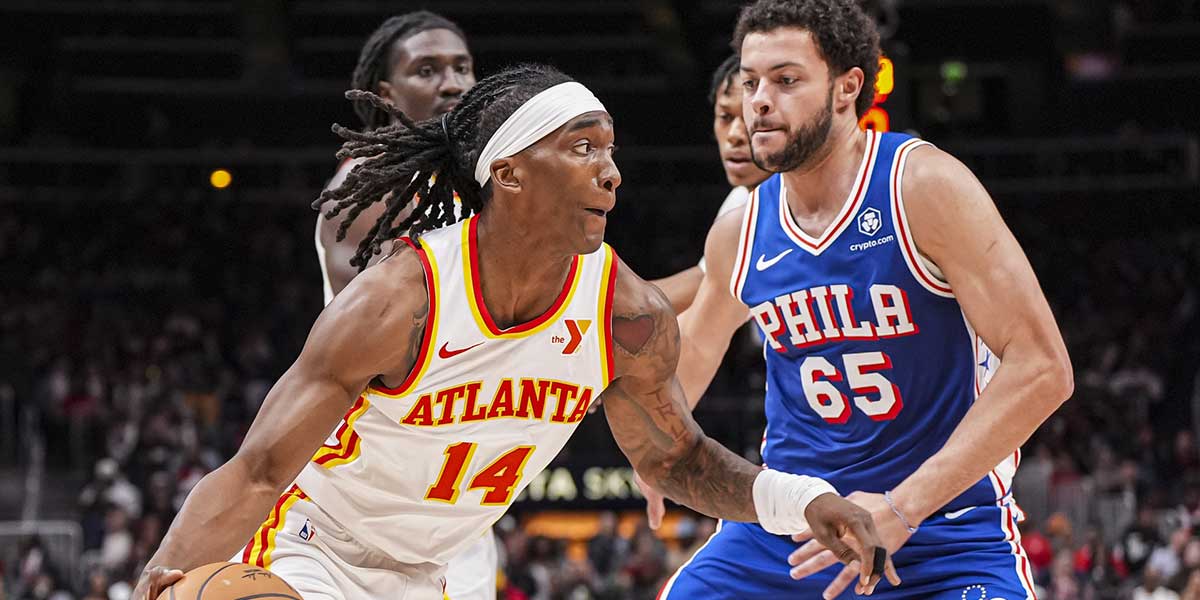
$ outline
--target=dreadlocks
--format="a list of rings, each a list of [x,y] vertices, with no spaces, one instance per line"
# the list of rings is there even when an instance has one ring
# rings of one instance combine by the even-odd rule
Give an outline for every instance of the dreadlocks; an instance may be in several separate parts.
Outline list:
[[[421,10],[389,18],[374,31],[364,45],[352,76],[351,89],[369,91],[375,90],[379,81],[387,80],[393,66],[391,49],[396,41],[405,40],[422,32],[437,29],[448,29],[466,42],[466,36],[456,23],[432,12]],[[368,130],[389,124],[390,113],[382,107],[363,98],[354,98],[354,110]]]
[[[373,93],[357,90],[346,91],[347,99],[364,102],[397,121],[388,126],[357,132],[335,124],[332,130],[346,140],[337,154],[338,159],[357,158],[367,159],[353,169],[339,188],[324,191],[312,205],[317,211],[327,201],[335,201],[324,217],[331,219],[349,208],[338,230],[336,239],[343,240],[351,224],[366,207],[386,197],[386,208],[359,246],[350,264],[362,270],[373,255],[380,253],[381,243],[405,234],[415,237],[481,211],[491,194],[491,183],[481,188],[473,176],[474,165],[483,147],[504,121],[523,104],[542,91],[572,79],[552,67],[541,65],[521,65],[480,80],[464,97],[460,104],[442,117],[416,122]],[[394,222],[416,194],[417,200],[411,212],[399,222]],[[454,192],[461,200],[461,215],[455,213]]]
[[[718,94],[723,86],[727,87],[733,84],[735,77],[739,70],[740,66],[740,57],[736,54],[728,57],[717,67],[712,76],[709,93],[710,104],[716,104]]]

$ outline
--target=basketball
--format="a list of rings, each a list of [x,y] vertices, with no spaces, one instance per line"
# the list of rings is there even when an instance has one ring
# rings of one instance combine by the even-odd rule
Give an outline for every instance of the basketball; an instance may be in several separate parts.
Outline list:
[[[301,595],[277,575],[257,566],[228,562],[218,562],[201,566],[186,573],[183,578],[165,590],[158,596],[158,600],[242,600],[252,598],[256,599],[301,600]]]

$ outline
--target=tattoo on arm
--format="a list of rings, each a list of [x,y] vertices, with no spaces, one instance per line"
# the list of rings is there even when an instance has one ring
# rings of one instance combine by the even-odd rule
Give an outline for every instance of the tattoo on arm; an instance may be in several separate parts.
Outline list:
[[[652,314],[640,314],[638,315],[617,315],[613,317],[612,331],[614,340],[625,352],[635,356],[640,354],[655,331],[655,324]]]
[[[679,354],[680,334],[668,301],[657,288],[647,287],[624,295],[624,310],[618,309],[612,319],[612,334],[621,375],[604,394],[607,418],[620,446],[633,465],[649,482],[674,499],[708,515],[736,521],[755,521],[756,517],[752,493],[753,483],[760,469],[704,435],[695,422],[675,374]]]

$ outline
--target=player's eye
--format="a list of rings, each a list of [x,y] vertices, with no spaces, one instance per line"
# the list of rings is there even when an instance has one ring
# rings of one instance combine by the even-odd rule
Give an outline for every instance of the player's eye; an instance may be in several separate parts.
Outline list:
[[[578,153],[582,155],[586,155],[592,151],[592,144],[586,140],[582,140],[573,146],[573,150]]]
[[[418,75],[422,77],[429,77],[433,76],[435,71],[432,66],[428,65],[422,65],[418,70]]]
[[[742,83],[743,88],[747,90],[754,90],[757,84],[757,80],[749,79],[745,79]]]
[[[469,65],[464,64],[457,66],[456,72],[463,75],[470,73],[470,69]]]
[[[780,78],[780,82],[785,85],[791,85],[797,82],[797,79],[795,78],[785,76]]]

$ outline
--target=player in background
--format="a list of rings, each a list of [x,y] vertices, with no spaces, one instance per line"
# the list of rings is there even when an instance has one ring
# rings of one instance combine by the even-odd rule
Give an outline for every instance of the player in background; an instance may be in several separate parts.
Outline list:
[[[384,241],[405,234],[391,255],[355,278],[319,316],[298,359],[272,388],[236,456],[195,485],[132,595],[146,600],[197,565],[236,556],[278,573],[309,600],[352,598],[432,598],[442,593],[443,565],[499,518],[528,482],[552,460],[598,397],[620,448],[648,481],[700,512],[784,532],[810,527],[846,561],[865,559],[859,590],[869,594],[884,572],[896,582],[890,558],[880,548],[869,513],[831,492],[824,480],[760,469],[703,435],[692,419],[675,376],[679,337],[674,313],[660,291],[624,266],[602,239],[621,179],[611,155],[615,149],[611,117],[590,91],[552,68],[533,65],[510,69],[479,82],[454,111],[417,124],[369,92],[349,92],[397,116],[398,124],[361,133],[336,128],[348,140],[338,156],[369,157],[342,186],[321,196],[352,218],[362,206],[384,201],[386,207],[351,263],[363,267]],[[418,197],[408,217],[394,221]],[[340,418],[336,439],[326,438]]]
[[[931,599],[1034,598],[1032,576],[1016,524],[1022,516],[1010,493],[1021,445],[1072,392],[1072,370],[1060,332],[1028,261],[982,186],[966,166],[926,142],[904,135],[860,130],[857,120],[871,104],[880,57],[876,25],[852,0],[759,0],[741,11],[735,35],[745,87],[743,106],[756,164],[777,173],[757,188],[743,215],[719,219],[706,242],[707,270],[694,304],[682,317],[681,385],[693,406],[707,386],[748,306],[763,335],[767,367],[765,464],[772,469],[822,477],[872,513],[905,582],[901,588],[880,587],[882,597]],[[838,597],[855,575],[854,565],[839,571],[818,542],[800,547],[753,524],[728,523],[666,584],[662,598]]]
[[[720,206],[714,221],[727,213],[737,210],[745,205],[751,190],[771,174],[753,163],[750,153],[749,140],[741,110],[742,88],[740,82],[739,61],[736,54],[729,57],[719,65],[713,74],[709,94],[709,100],[713,107],[713,134],[717,144],[725,175],[732,189]],[[692,303],[703,277],[704,261],[703,256],[697,265],[668,277],[653,281],[667,296],[676,312],[681,314]]]
[[[458,105],[462,97],[475,83],[473,61],[464,32],[453,22],[430,11],[416,11],[387,19],[370,35],[363,47],[351,81],[352,89],[372,91],[415,120],[424,120],[445,114]],[[322,269],[324,298],[326,306],[357,274],[359,269],[350,265],[350,259],[384,209],[380,203],[367,206],[354,222],[350,224],[341,240],[338,235],[339,222],[317,216],[316,253]],[[447,570],[447,595],[454,600],[494,600],[499,557],[494,535],[490,527],[478,541],[449,562]],[[357,101],[353,107],[366,129],[375,129],[395,122],[391,115],[365,101]],[[336,189],[363,159],[349,159],[342,162],[325,189]]]
[[[417,122],[447,113],[461,101],[463,95],[475,84],[474,65],[465,34],[454,22],[434,13],[422,10],[389,18],[369,36],[362,49],[351,80],[351,88],[373,92]],[[339,236],[339,222],[318,217],[316,235],[318,258],[322,267],[324,292],[326,305],[359,271],[349,264],[360,242],[365,238],[383,209],[381,203],[365,207],[362,214]],[[391,115],[363,100],[354,101],[354,109],[366,129],[374,129],[394,123]],[[341,162],[334,176],[326,186],[327,190],[338,188],[355,166],[365,159],[349,159]]]
[[[717,143],[725,175],[732,188],[720,207],[713,223],[730,213],[740,214],[750,196],[752,189],[772,174],[755,165],[751,157],[748,133],[742,113],[742,90],[739,58],[735,53],[721,63],[713,74],[709,97],[713,107],[713,134]],[[667,295],[676,313],[681,314],[691,305],[704,275],[705,261],[703,256],[697,265],[666,278],[653,281]],[[665,514],[664,498],[658,491],[649,486],[635,472],[635,481],[646,499],[649,525],[653,530],[659,527]],[[750,318],[747,310],[744,320]]]

